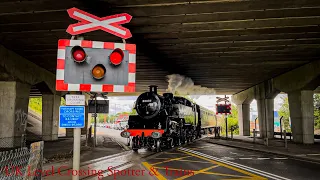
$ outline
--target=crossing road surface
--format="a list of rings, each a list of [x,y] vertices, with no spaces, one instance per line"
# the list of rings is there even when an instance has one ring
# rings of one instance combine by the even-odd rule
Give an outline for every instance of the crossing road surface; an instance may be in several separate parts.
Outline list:
[[[118,166],[113,169],[105,167],[106,170],[103,174],[104,179],[134,180],[137,179],[156,179],[160,180],[169,179],[174,179],[181,180],[186,179],[190,180],[209,179],[252,179],[297,180],[315,180],[320,178],[320,164],[296,160],[285,157],[238,149],[204,142],[200,140],[182,147],[169,150],[159,153],[146,153],[146,151],[142,150],[135,154],[138,158],[121,166]]]

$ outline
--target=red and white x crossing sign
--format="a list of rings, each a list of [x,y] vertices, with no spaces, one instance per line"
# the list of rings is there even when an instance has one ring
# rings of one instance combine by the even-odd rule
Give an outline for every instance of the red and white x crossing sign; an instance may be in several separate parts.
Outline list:
[[[76,8],[72,8],[67,10],[70,17],[77,20],[82,21],[80,22],[75,24],[69,25],[68,29],[67,27],[67,32],[72,35],[76,35],[92,31],[98,30],[102,30],[117,36],[123,39],[127,39],[133,36],[132,35],[130,31],[130,30],[120,26],[120,24],[124,24],[130,22],[132,18],[129,14],[125,13],[108,16],[100,18],[89,13],[83,11]]]

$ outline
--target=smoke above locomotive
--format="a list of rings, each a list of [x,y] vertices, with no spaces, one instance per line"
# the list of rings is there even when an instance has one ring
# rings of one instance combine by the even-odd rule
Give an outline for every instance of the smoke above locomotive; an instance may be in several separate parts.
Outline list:
[[[199,85],[195,85],[192,79],[188,77],[178,74],[170,74],[172,75],[167,75],[168,88],[167,91],[168,92],[175,94],[186,95],[215,95],[216,93],[215,89],[211,88],[203,87]]]

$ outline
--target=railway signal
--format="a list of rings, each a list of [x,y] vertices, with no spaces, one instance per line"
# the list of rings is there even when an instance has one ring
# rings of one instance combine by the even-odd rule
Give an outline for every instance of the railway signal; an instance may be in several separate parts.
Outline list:
[[[227,118],[228,114],[231,114],[231,105],[229,100],[228,99],[230,98],[225,95],[225,97],[223,98],[217,97],[216,112],[216,114],[225,114],[226,131],[226,138],[228,138],[228,122]],[[223,101],[226,103],[224,104],[217,104],[220,102]]]
[[[135,92],[136,53],[136,48],[135,44],[118,43],[82,40],[74,40],[60,39],[58,45],[56,79],[56,91],[83,92]],[[73,36],[97,30],[102,30],[119,37],[124,41],[132,36],[129,30],[120,25],[130,22],[132,18],[129,14],[125,13],[108,16],[100,18],[76,8],[72,8],[67,10],[70,17],[79,21],[77,24],[71,24],[65,31]],[[76,126],[74,130],[74,142],[73,165],[73,170],[78,171],[80,168],[80,142],[81,126]],[[94,148],[96,140],[96,113],[95,114],[94,133]],[[75,175],[72,179],[79,179],[79,175]],[[98,110],[95,104],[95,112]],[[95,93],[95,103],[97,95]]]
[[[56,91],[70,91],[93,92],[135,92],[135,82],[136,62],[135,58],[136,54],[136,45],[131,44],[104,42],[80,40],[71,40],[63,39],[58,42],[57,70],[56,77]]]
[[[217,108],[216,114],[231,114],[231,104],[216,104]]]

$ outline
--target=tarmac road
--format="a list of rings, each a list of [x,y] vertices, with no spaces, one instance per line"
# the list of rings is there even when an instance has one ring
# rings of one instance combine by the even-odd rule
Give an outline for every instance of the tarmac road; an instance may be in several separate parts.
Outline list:
[[[103,175],[105,179],[121,179],[125,180],[142,179],[156,179],[160,180],[169,179],[183,180],[182,179],[198,180],[203,178],[208,179],[265,179],[286,180],[290,179],[297,180],[308,180],[319,179],[320,175],[320,164],[310,162],[306,162],[285,157],[281,157],[273,155],[227,147],[204,142],[200,140],[180,148],[176,148],[156,154],[149,153],[144,150],[139,150],[138,154],[133,154],[138,158],[126,164],[127,166],[118,167],[106,171]],[[113,135],[117,135],[116,131],[112,130]]]

